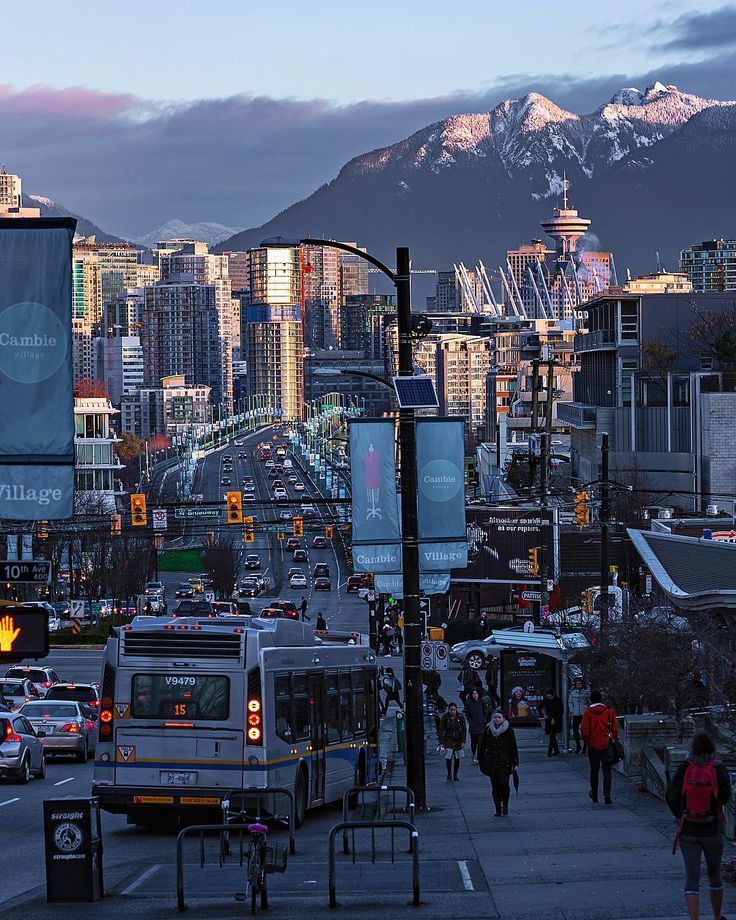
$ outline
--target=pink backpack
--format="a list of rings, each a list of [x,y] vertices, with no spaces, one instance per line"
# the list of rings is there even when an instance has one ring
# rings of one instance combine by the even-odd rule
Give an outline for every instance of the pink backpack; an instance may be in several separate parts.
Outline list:
[[[703,764],[689,762],[684,775],[682,790],[684,803],[683,818],[688,821],[703,823],[712,820],[711,806],[712,798],[717,798],[718,792],[718,787],[715,761],[711,760]]]

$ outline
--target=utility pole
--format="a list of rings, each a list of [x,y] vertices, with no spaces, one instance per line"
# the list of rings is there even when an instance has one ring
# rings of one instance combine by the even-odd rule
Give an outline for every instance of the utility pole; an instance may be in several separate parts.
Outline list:
[[[548,464],[549,462],[549,454],[551,453],[552,433],[553,401],[554,375],[554,360],[550,357],[548,361],[546,391],[547,389],[546,414],[546,427],[548,451]]]
[[[605,643],[605,631],[607,626],[609,611],[609,528],[608,524],[609,516],[609,437],[607,432],[603,432],[601,436],[601,469],[600,492],[600,518],[601,540],[600,563],[600,583],[601,597],[600,620],[601,642]]]
[[[413,791],[417,808],[426,808],[426,791],[421,657],[420,652],[421,632],[417,502],[417,464],[415,414],[413,409],[399,409],[399,432],[400,454],[399,480],[401,491],[403,596],[404,628],[404,660],[406,727],[406,763],[407,785]],[[395,281],[397,302],[399,375],[414,375],[411,334],[411,305],[409,248],[398,246],[396,254],[396,272]]]
[[[533,435],[537,429],[537,415],[538,407],[539,385],[539,367],[540,363],[539,359],[532,359],[532,395],[531,418],[531,424],[530,431]]]

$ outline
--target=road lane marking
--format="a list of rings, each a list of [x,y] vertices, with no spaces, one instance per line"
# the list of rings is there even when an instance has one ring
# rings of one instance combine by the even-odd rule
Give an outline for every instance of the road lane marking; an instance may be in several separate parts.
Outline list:
[[[467,865],[467,862],[458,860],[457,863],[462,879],[465,891],[473,891],[474,887],[472,881]]]
[[[20,800],[18,796],[14,798],[10,799],[3,802],[0,802],[0,807],[11,804]]]
[[[70,777],[55,783],[53,785],[58,787],[68,783],[74,780],[76,778],[74,777]]]
[[[122,896],[129,895],[139,887],[161,868],[161,866],[157,864],[150,867],[136,879],[125,889],[121,893]]]

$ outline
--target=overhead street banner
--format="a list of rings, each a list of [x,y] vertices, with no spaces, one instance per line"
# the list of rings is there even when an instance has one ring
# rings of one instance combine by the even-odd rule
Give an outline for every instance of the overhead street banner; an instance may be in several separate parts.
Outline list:
[[[0,518],[15,520],[54,520],[72,517],[74,490],[74,428],[71,315],[72,303],[72,242],[77,220],[70,218],[0,218],[0,415]]]

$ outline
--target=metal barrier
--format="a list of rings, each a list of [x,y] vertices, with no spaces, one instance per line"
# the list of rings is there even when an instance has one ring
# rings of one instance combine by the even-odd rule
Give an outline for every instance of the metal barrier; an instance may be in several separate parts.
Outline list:
[[[413,824],[415,812],[415,799],[413,791],[406,785],[373,785],[371,786],[353,786],[343,794],[343,823],[350,823],[349,811],[356,809],[351,807],[349,798],[357,796],[360,798],[361,815],[358,820],[362,822],[369,820],[388,820],[388,814],[395,815],[397,811],[396,800],[396,792],[406,795],[406,805],[401,809],[403,813],[408,812],[408,821]],[[366,813],[366,793],[376,795],[375,812],[368,817]],[[350,850],[348,843],[348,833],[346,828],[343,832],[343,851],[346,855]],[[381,809],[382,793],[387,793],[385,797],[386,805],[382,817]],[[391,808],[388,807],[388,793],[391,793]]]
[[[342,822],[332,827],[329,834],[328,855],[328,869],[329,903],[330,908],[337,908],[335,876],[336,872],[335,838],[338,832],[352,830],[354,835],[355,830],[371,830],[371,862],[376,863],[375,829],[391,829],[391,863],[395,863],[394,831],[398,828],[410,831],[410,844],[409,851],[412,857],[412,906],[420,906],[418,842],[419,835],[415,825],[410,822],[402,820],[395,821],[372,821]],[[352,864],[356,863],[356,852],[353,846]]]
[[[288,820],[289,834],[289,848],[292,855],[296,852],[295,797],[293,790],[283,787],[246,787],[241,789],[234,789],[227,792],[222,800],[223,826],[230,826],[236,818],[260,821],[262,817],[260,810],[260,800],[262,796],[271,796],[275,799],[279,795],[285,796],[289,802],[289,816],[278,815],[275,811],[275,801],[274,808],[269,814],[275,820]],[[245,798],[256,798],[256,814],[252,816],[247,815],[244,802]],[[242,800],[242,807],[237,810],[231,809],[231,802],[238,799]]]
[[[239,854],[239,866],[243,866],[244,860],[249,852],[250,840],[247,847],[243,847],[243,836],[251,837],[246,825],[240,826],[225,827],[219,823],[210,825],[195,825],[186,827],[180,831],[177,837],[176,848],[177,909],[182,912],[187,909],[184,898],[184,876],[183,845],[186,837],[198,833],[200,842],[200,869],[205,865],[205,833],[219,833],[219,867],[222,868],[230,849],[225,847],[225,836],[234,833],[238,834],[240,843]]]

